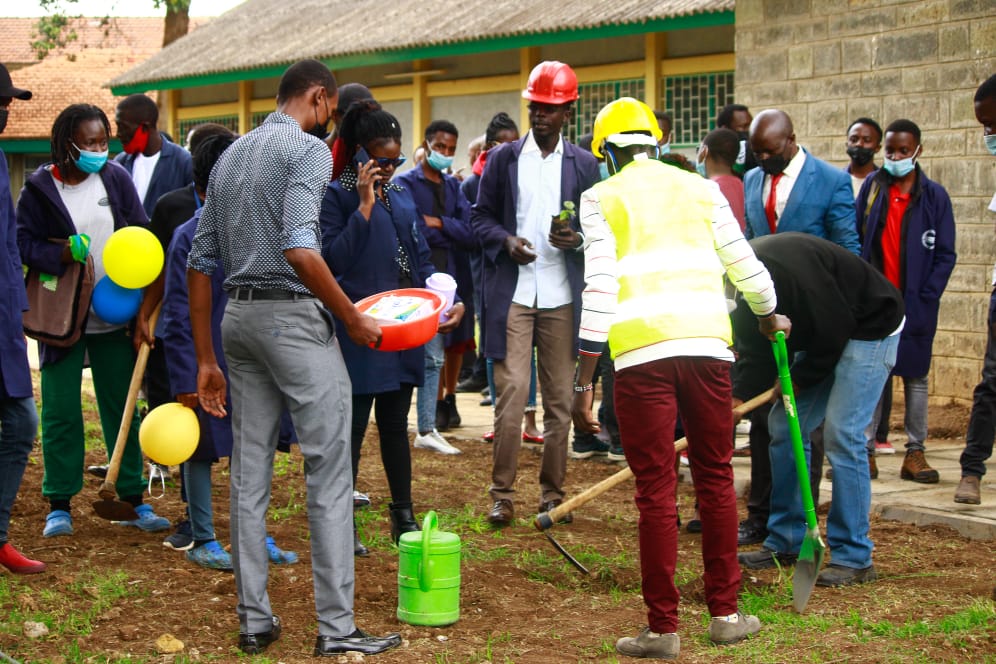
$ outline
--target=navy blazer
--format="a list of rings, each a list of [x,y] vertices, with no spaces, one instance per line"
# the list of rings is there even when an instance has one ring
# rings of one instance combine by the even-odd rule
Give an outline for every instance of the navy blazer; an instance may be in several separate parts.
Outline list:
[[[932,356],[932,344],[936,331],[940,300],[956,262],[955,239],[955,221],[950,197],[942,186],[929,179],[917,163],[916,170],[917,176],[902,223],[900,246],[900,286],[906,309],[906,320],[902,331],[893,375],[910,377],[920,377],[928,374]],[[855,204],[858,222],[857,230],[863,234],[862,256],[882,272],[883,266],[881,239],[889,207],[888,192],[893,178],[882,168],[866,179]]]
[[[860,246],[855,227],[854,197],[849,174],[833,167],[805,151],[806,157],[798,179],[795,183],[777,226],[777,232],[799,231],[832,241],[855,254],[860,254]],[[759,167],[748,171],[744,176],[746,226],[745,235],[748,239],[770,234],[763,196],[764,171]]]
[[[147,216],[151,218],[156,203],[160,197],[169,192],[183,187],[190,184],[193,180],[192,165],[192,158],[189,152],[183,148],[169,141],[166,137],[162,135],[162,146],[159,159],[154,169],[149,186],[143,201],[143,207]],[[123,166],[130,175],[133,171],[136,155],[122,152],[115,156],[114,161]]]
[[[386,189],[391,208],[390,212],[380,200],[374,204],[370,219],[366,220],[358,210],[359,196],[355,189],[345,190],[338,179],[327,186],[321,209],[322,255],[345,294],[354,302],[377,293],[398,288],[399,282],[395,259],[399,238],[412,266],[413,287],[424,287],[425,281],[434,271],[428,246],[418,227],[415,205],[409,193],[392,187]],[[351,380],[353,394],[375,394],[398,390],[402,384],[422,385],[424,381],[424,351],[422,347],[398,352],[384,352],[355,344],[349,337],[342,322],[336,319],[337,332],[342,352]]]
[[[31,378],[21,313],[28,308],[21,261],[18,248],[15,212],[10,192],[10,186],[6,157],[0,149],[0,231],[3,235],[2,245],[4,254],[0,263],[0,398],[27,398],[33,395]]]
[[[60,276],[65,273],[66,267],[61,261],[63,246],[49,241],[49,238],[65,238],[78,233],[74,223],[59,194],[47,164],[41,166],[30,176],[21,192],[17,208],[17,241],[23,263],[44,272]],[[132,225],[148,225],[148,219],[139,199],[134,184],[126,171],[115,162],[109,162],[100,170],[99,175],[107,192],[115,230]],[[44,366],[61,358],[72,349],[38,343],[40,366]],[[103,260],[101,256],[94,256],[95,261]]]
[[[172,395],[197,393],[197,365],[190,322],[188,290],[186,281],[187,259],[200,214],[200,207],[191,219],[175,229],[166,254],[165,277],[165,289],[162,306],[162,337]],[[232,455],[233,439],[231,424],[231,407],[224,418],[212,417],[198,407],[195,411],[199,420],[201,433],[198,445],[191,459],[197,461],[211,460]],[[220,263],[211,277],[212,301],[211,324],[213,346],[218,363],[227,378],[227,366],[221,343],[221,322],[228,297],[222,288],[225,275]],[[225,399],[231,404],[230,391]]]
[[[466,307],[458,329],[446,335],[444,343],[446,347],[472,339],[474,335],[473,278],[471,270],[470,254],[479,247],[470,224],[471,207],[461,190],[461,183],[454,177],[443,173],[443,185],[445,192],[445,209],[442,217],[443,229],[429,228],[425,223],[423,215],[433,215],[434,197],[433,190],[420,165],[415,167],[396,177],[394,181],[411,193],[416,206],[419,232],[423,235],[430,249],[442,249],[447,251],[447,263],[444,271],[456,280],[458,298]]]
[[[471,223],[484,253],[481,319],[485,327],[483,344],[485,357],[503,361],[506,353],[507,316],[517,284],[519,266],[508,254],[505,248],[505,238],[517,235],[518,161],[526,136],[517,141],[504,144],[490,150],[479,185],[476,204],[472,208]],[[592,155],[564,140],[561,181],[561,201],[572,201],[579,210],[581,193],[600,181],[598,163]],[[582,251],[562,251],[573,298],[574,326],[573,348],[577,349],[581,307],[581,295],[584,285],[584,259]],[[579,219],[570,223],[573,230],[580,231]]]

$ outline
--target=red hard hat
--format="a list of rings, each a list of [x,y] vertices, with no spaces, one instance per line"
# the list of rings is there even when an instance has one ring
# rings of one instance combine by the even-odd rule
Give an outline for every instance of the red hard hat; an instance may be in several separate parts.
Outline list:
[[[544,61],[535,66],[529,75],[527,86],[521,95],[528,100],[547,104],[560,105],[578,100],[578,86],[576,74],[570,66],[558,61]]]

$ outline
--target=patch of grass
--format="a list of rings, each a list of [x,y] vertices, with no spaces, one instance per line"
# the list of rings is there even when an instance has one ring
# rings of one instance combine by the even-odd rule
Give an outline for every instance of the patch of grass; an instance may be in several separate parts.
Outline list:
[[[275,506],[271,503],[268,513],[268,518],[274,522],[278,522],[299,514],[303,514],[306,510],[306,502],[303,497],[293,488],[289,486],[287,500],[283,505]]]
[[[295,474],[299,475],[303,473],[303,458],[298,458],[289,453],[279,453],[275,455],[273,466],[273,473],[275,477],[283,477],[289,474]]]
[[[490,634],[482,652],[472,654],[468,661],[472,663],[484,662],[493,663],[497,661],[513,663],[514,659],[509,657],[509,655],[503,655],[501,660],[496,660],[495,655],[495,650],[496,646],[506,646],[511,644],[512,636],[510,632],[506,631],[499,634]]]
[[[119,571],[88,570],[66,585],[61,592],[34,592],[29,585],[22,586],[19,581],[0,576],[0,604],[9,608],[9,613],[0,625],[0,632],[13,636],[20,641],[23,623],[28,620],[45,624],[50,631],[50,638],[59,638],[66,642],[61,654],[67,662],[111,661],[105,658],[91,656],[81,652],[75,637],[85,636],[91,633],[96,619],[120,600],[134,598],[144,594],[138,584],[130,584],[126,573]],[[21,609],[11,598],[21,593],[33,599],[31,609]],[[19,648],[8,654],[16,658],[20,652]],[[22,643],[21,647],[30,647],[30,643]]]

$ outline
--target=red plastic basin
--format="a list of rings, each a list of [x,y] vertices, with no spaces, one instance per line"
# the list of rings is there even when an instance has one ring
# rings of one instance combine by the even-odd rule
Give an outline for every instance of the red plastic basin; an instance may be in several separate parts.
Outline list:
[[[371,347],[381,351],[389,352],[405,350],[421,346],[428,342],[437,332],[439,323],[439,316],[446,303],[439,295],[426,289],[418,288],[407,288],[387,291],[368,296],[355,304],[363,314],[384,297],[391,296],[422,298],[432,303],[432,310],[417,318],[402,321],[376,319],[383,333],[379,344],[371,344]]]

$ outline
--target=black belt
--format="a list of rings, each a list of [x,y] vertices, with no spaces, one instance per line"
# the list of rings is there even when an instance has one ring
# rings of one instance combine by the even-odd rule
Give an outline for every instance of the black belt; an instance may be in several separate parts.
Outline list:
[[[240,301],[267,300],[281,300],[288,301],[304,299],[314,299],[313,295],[278,289],[261,289],[237,288],[230,294],[230,298]]]

